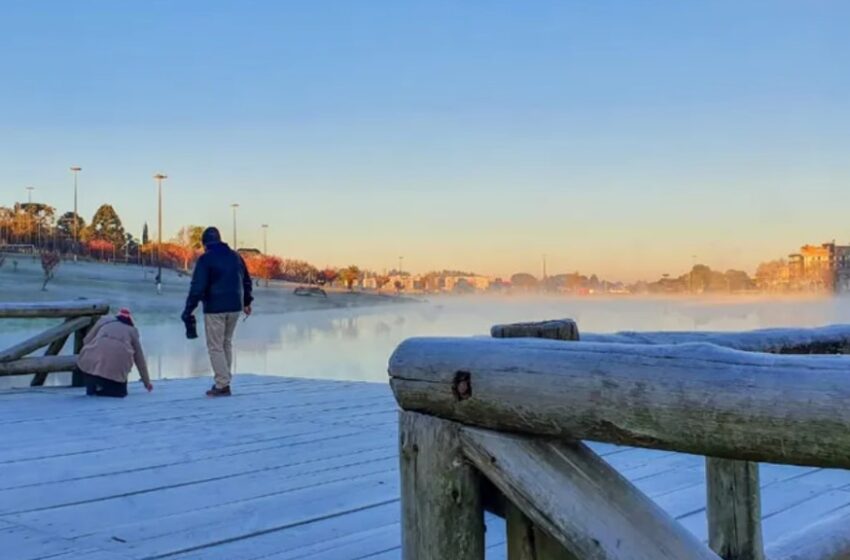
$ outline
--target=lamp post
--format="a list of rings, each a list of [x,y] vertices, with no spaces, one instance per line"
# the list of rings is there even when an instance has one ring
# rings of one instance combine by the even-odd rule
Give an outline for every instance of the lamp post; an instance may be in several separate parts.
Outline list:
[[[264,255],[268,255],[267,244],[267,238],[268,228],[269,228],[268,224],[262,224],[263,234],[263,251]]]
[[[28,192],[28,204],[31,205],[32,203],[32,192],[36,189],[32,185],[25,188]],[[30,238],[30,243],[35,244],[36,240],[36,235],[31,231]],[[29,212],[33,211],[31,207],[27,209]],[[38,225],[36,222],[36,228]]]
[[[163,173],[158,173],[153,176],[158,186],[158,236],[157,251],[158,271],[156,279],[157,293],[161,295],[162,291],[162,259],[161,255],[162,233],[162,181],[167,179],[167,175]]]
[[[238,203],[231,204],[233,215],[233,249],[234,251],[238,249],[237,240],[237,210],[239,207]]]
[[[72,166],[69,170],[73,173],[74,179],[74,200],[73,245],[74,259],[76,263],[78,252],[78,197],[78,173],[83,169],[78,166]]]

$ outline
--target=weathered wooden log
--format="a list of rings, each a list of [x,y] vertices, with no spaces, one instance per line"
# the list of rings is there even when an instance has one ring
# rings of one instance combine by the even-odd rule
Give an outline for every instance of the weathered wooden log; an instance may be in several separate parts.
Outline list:
[[[11,362],[0,363],[0,376],[25,375],[44,373],[67,372],[73,370],[76,365],[77,357],[72,355],[65,355],[61,356],[49,356],[29,358],[24,358]]]
[[[63,338],[55,340],[48,348],[45,353],[45,356],[53,356],[59,354],[66,343],[70,335],[70,333],[64,336]],[[43,386],[47,378],[48,373],[42,372],[34,375],[30,383],[31,387],[39,386]]]
[[[65,318],[85,316],[95,316],[107,314],[110,308],[106,302],[93,300],[78,300],[74,301],[33,303],[4,302],[0,304],[0,318],[54,318],[61,317]]]
[[[507,547],[507,560],[577,560],[577,558],[569,552],[557,541],[535,526],[531,520],[516,506],[508,502],[507,508],[506,525]]]
[[[95,324],[98,320],[98,317],[91,317],[90,320],[89,325],[80,329],[75,332],[74,347],[74,354],[81,354],[84,344],[85,338]],[[85,379],[81,372],[74,369],[72,373],[71,384],[72,387],[81,387],[85,386]]]
[[[478,469],[497,485],[514,505],[576,558],[604,560],[717,560],[717,556],[614,469],[584,445],[505,434],[473,428],[462,428],[460,434],[464,452]]]
[[[484,560],[484,525],[478,472],[464,459],[458,437],[459,426],[441,419],[410,412],[400,412],[400,461],[402,520],[402,547],[404,560]]]
[[[850,325],[833,325],[819,328],[785,328],[763,329],[741,332],[701,332],[697,331],[683,332],[622,332],[614,334],[600,334],[588,333],[582,336],[584,342],[631,344],[654,344],[708,343],[738,350],[784,354],[843,354],[850,353]]]
[[[710,547],[724,560],[764,560],[761,517],[759,474],[758,463],[706,457],[707,511]]]
[[[579,331],[576,322],[570,319],[496,325],[491,328],[491,336],[494,338],[537,338],[575,341],[579,340]]]
[[[508,560],[575,560],[575,557],[565,550],[560,544],[534,525],[517,507],[507,502],[506,528],[507,532]],[[577,324],[571,319],[497,325],[491,328],[491,337],[496,338],[536,338],[573,341],[579,340],[579,332]]]
[[[19,359],[42,347],[46,346],[58,340],[62,340],[67,339],[70,334],[90,324],[90,317],[79,317],[70,319],[63,323],[38,334],[6,350],[0,352],[0,362],[7,362]]]
[[[774,542],[767,548],[766,555],[769,560],[847,560],[850,556],[850,508],[846,507],[811,525],[802,527],[800,530]]]
[[[663,346],[599,344],[569,344],[543,340],[446,339],[408,339],[397,348],[390,361],[391,384],[400,407],[486,428],[669,450],[733,459],[832,467],[850,467],[850,361],[842,356],[811,357],[767,355],[733,351],[706,344]]]

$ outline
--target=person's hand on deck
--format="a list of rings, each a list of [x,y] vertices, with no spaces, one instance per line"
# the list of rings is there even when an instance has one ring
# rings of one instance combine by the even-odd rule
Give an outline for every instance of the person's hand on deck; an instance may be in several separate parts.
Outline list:
[[[145,382],[144,385],[147,391],[150,392],[153,390],[153,386],[151,382]]]

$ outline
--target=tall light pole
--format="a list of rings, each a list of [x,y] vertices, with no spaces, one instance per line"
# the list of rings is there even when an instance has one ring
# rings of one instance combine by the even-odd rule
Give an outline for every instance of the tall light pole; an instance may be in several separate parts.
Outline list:
[[[35,189],[35,187],[31,186],[25,187],[28,192],[28,204],[32,205],[32,193]],[[31,233],[30,242],[34,244],[35,242],[35,235]],[[31,212],[32,211],[32,207],[27,209]]]
[[[237,240],[237,210],[239,207],[238,203],[231,204],[233,212],[233,249],[234,251],[238,249]]]
[[[264,255],[268,255],[267,244],[267,238],[268,228],[269,228],[268,224],[262,224],[263,234],[263,251]]]
[[[83,169],[78,166],[72,166],[69,170],[73,173],[74,179],[74,211],[73,234],[73,246],[74,260],[77,261],[78,247],[78,220],[79,222],[78,213],[78,173]]]
[[[156,280],[158,294],[162,294],[162,260],[161,256],[162,234],[162,181],[167,179],[167,175],[163,173],[158,173],[153,176],[158,186],[158,239],[157,250],[158,272]]]
[[[404,257],[403,256],[399,256],[398,258],[399,262],[399,271],[398,269],[399,276],[402,276],[403,264]]]

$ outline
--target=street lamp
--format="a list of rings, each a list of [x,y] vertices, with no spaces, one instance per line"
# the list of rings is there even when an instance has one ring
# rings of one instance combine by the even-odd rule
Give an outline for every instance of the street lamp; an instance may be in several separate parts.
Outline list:
[[[74,211],[73,234],[73,244],[74,260],[77,261],[78,247],[78,173],[83,169],[78,166],[72,166],[69,170],[73,173],[74,179]]]
[[[162,181],[167,179],[167,175],[163,173],[158,173],[153,176],[158,186],[158,239],[157,250],[158,272],[156,279],[157,291],[158,295],[162,293],[162,259],[161,255],[162,235]]]
[[[264,255],[268,255],[267,244],[267,238],[268,228],[269,228],[268,224],[262,224],[263,234],[263,251]]]
[[[25,188],[28,192],[28,204],[31,205],[32,203],[32,192],[36,189],[32,185]],[[36,243],[35,234],[31,233],[30,239],[30,243],[34,244]],[[28,208],[28,212],[32,212],[32,207]],[[38,227],[38,224],[35,225]],[[39,234],[40,236],[40,229]]]
[[[237,239],[237,210],[239,207],[239,203],[232,203],[231,206],[233,210],[233,250],[238,250]]]

